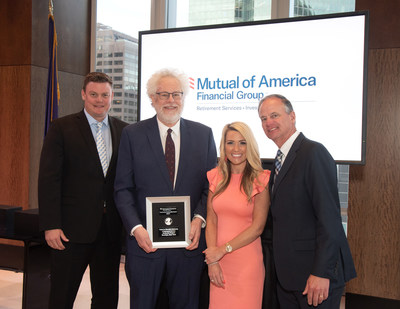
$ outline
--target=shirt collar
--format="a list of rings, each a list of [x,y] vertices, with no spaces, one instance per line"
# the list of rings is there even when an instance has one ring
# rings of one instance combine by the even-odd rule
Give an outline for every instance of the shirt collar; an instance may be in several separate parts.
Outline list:
[[[298,136],[300,133],[299,131],[295,131],[297,132],[293,133],[291,137],[282,145],[280,149],[284,156],[285,157],[287,156],[295,140]]]
[[[180,132],[180,118],[177,123],[172,127],[169,127],[162,123],[158,118],[156,118],[157,120],[160,133],[161,136],[166,136],[167,134],[167,130],[170,128],[172,129],[173,133],[179,136]]]
[[[90,126],[94,125],[93,124],[97,125],[98,121],[91,116],[86,110],[85,108],[84,111],[84,112],[88,121]],[[108,127],[108,115],[103,119],[102,123]]]

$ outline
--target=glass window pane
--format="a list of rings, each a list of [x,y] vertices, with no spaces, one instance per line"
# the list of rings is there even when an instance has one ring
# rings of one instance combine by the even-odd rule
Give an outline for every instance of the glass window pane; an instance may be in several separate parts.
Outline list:
[[[176,3],[176,27],[180,27],[204,25],[251,21],[266,19],[271,19],[271,0],[188,0],[177,0]]]
[[[110,111],[110,115],[126,120],[131,123],[137,121],[137,103],[138,79],[138,32],[144,30],[150,30],[151,0],[142,0],[138,1],[126,0],[97,0],[97,19],[96,42],[96,71],[106,73],[113,79],[114,85],[114,89],[118,89],[118,92],[114,94],[114,97],[130,97],[134,99],[133,104],[133,108],[127,109],[113,108],[114,105],[126,105],[120,100],[114,100]],[[116,80],[120,83],[115,84]],[[107,57],[107,61],[103,60]]]
[[[355,0],[334,0],[336,1],[328,0],[290,0],[290,10],[289,15],[290,17],[303,16],[308,16],[325,14],[329,14],[343,12],[350,12],[355,10]]]

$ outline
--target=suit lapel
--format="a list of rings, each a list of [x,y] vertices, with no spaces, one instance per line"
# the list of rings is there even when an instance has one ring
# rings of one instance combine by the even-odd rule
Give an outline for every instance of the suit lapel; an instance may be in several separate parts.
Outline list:
[[[108,118],[108,122],[110,126],[111,137],[112,143],[112,155],[109,164],[108,172],[111,168],[111,167],[115,165],[117,159],[119,140],[119,134],[117,134],[117,129],[115,125],[113,117],[107,116]]]
[[[81,112],[77,114],[77,118],[78,126],[80,132],[87,146],[88,150],[89,153],[98,164],[97,163],[99,173],[104,177],[100,159],[98,153],[96,144],[88,121],[85,114],[84,115],[83,109]]]
[[[297,152],[301,144],[304,139],[304,136],[301,132],[298,137],[295,140],[287,155],[279,173],[275,179],[273,186],[272,195],[273,199],[274,195],[280,184],[285,177],[296,157]],[[275,172],[272,173],[275,174]]]
[[[190,160],[191,146],[191,142],[192,140],[190,136],[190,131],[187,125],[187,122],[182,118],[181,117],[180,124],[180,148],[179,163],[178,167],[176,180],[175,185],[175,191],[179,187],[182,181],[184,181],[184,177],[183,175],[186,168],[190,168],[188,160]],[[197,163],[193,162],[191,162],[195,164]]]
[[[160,135],[160,131],[159,130],[157,120],[155,115],[149,123],[148,128],[146,132],[148,140],[151,150],[153,153],[162,175],[166,182],[168,182],[171,186],[172,187],[171,181],[169,177],[168,169],[166,164],[164,152],[162,146]]]

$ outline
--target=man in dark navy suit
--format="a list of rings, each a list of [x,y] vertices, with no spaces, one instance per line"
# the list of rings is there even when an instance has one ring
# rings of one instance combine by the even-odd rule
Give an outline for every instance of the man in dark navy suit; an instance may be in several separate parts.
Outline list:
[[[278,282],[277,286],[278,300],[282,309],[308,308],[312,305],[319,308],[339,308],[345,282],[355,277],[356,273],[348,244],[341,221],[340,208],[337,185],[337,172],[335,162],[324,146],[308,139],[301,133],[297,131],[295,125],[296,119],[292,104],[283,95],[269,95],[261,100],[258,109],[264,132],[279,148],[271,175],[269,187],[270,191],[273,233],[273,252]]]
[[[90,270],[90,277],[92,292],[92,309],[102,308],[106,309],[117,308],[121,246],[122,223],[114,202],[113,191],[119,143],[122,130],[127,124],[108,115],[113,96],[111,78],[104,73],[94,72],[88,74],[85,78],[81,95],[84,102],[84,108],[81,112],[60,118],[53,121],[44,141],[40,162],[38,187],[40,227],[45,231],[46,242],[52,247],[50,309],[72,309],[74,301],[84,273],[89,264]]]
[[[152,75],[147,84],[147,91],[157,115],[149,119],[130,125],[123,130],[117,166],[117,174],[115,184],[115,194],[116,204],[128,234],[127,245],[126,272],[130,285],[131,308],[151,309],[156,307],[161,284],[166,291],[170,303],[161,305],[175,309],[198,309],[201,275],[205,267],[203,251],[206,247],[204,233],[208,187],[206,172],[216,166],[216,148],[211,129],[199,123],[180,118],[189,86],[187,76],[174,70],[161,70]],[[190,238],[191,244],[185,248],[167,248],[153,249],[146,226],[146,197],[158,197],[162,196],[190,196],[191,215]],[[169,151],[173,143],[174,155]]]

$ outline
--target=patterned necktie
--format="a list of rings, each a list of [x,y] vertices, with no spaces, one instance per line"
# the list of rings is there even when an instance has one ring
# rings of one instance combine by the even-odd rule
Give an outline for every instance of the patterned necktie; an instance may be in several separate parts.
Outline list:
[[[175,146],[171,136],[172,130],[173,129],[168,129],[168,134],[166,139],[165,152],[165,156],[167,167],[168,169],[171,182],[174,183],[175,165]]]
[[[282,161],[283,153],[279,150],[281,149],[278,149],[276,157],[274,162],[275,166],[275,175],[278,175],[282,165]]]
[[[106,177],[108,166],[107,154],[106,150],[105,143],[103,136],[102,131],[103,122],[98,122],[97,124],[96,139],[96,143],[98,152],[102,167],[104,175]]]

